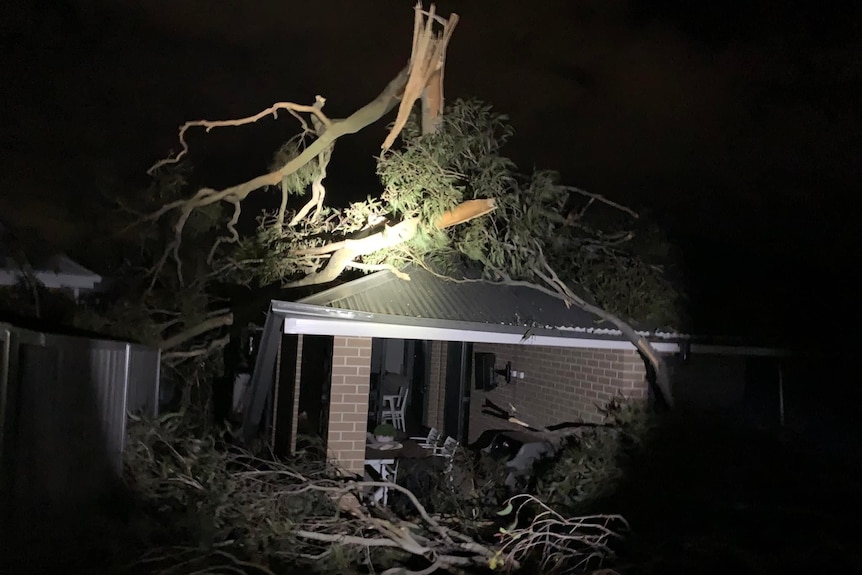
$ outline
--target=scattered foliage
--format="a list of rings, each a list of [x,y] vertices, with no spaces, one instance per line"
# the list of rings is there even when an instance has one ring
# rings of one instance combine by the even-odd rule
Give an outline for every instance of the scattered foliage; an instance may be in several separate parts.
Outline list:
[[[418,559],[426,561],[427,573],[437,569],[476,567],[505,569],[541,567],[547,573],[595,567],[614,557],[614,542],[628,529],[623,518],[612,515],[575,516],[557,510],[537,496],[529,493],[510,495],[489,480],[502,471],[500,464],[461,451],[450,473],[436,473],[437,486],[422,499],[403,486],[344,476],[321,459],[300,452],[296,458],[285,462],[266,452],[256,455],[217,440],[209,427],[180,412],[152,420],[132,418],[125,457],[125,476],[138,501],[137,539],[144,552],[135,560],[136,572],[169,575],[182,572],[180,565],[225,570],[236,573],[271,573],[291,565],[317,572],[344,572],[351,569],[397,569]],[[385,485],[392,491],[392,507],[376,507],[367,497],[370,491]]]

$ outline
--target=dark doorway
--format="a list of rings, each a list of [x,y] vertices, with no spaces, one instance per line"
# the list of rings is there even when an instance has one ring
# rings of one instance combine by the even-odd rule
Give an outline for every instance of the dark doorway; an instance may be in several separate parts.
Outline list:
[[[425,411],[425,399],[427,388],[425,353],[426,342],[417,340],[407,342],[406,350],[408,355],[405,359],[408,369],[407,373],[411,375],[410,399],[408,407],[407,418],[408,432],[415,434],[420,433]]]
[[[328,424],[332,365],[333,337],[325,336],[303,335],[302,350],[299,403],[299,418],[297,426],[297,434],[317,437],[325,443],[327,434]]]
[[[292,423],[295,405],[296,373],[298,346],[299,336],[287,334],[281,336],[281,346],[277,355],[277,386],[272,400],[275,404],[273,412],[273,444],[274,454],[282,456],[289,455],[292,449],[294,429]]]
[[[454,437],[464,444],[468,436],[469,407],[470,395],[470,377],[472,366],[473,344],[461,342],[447,342],[447,357],[444,410],[444,434]]]

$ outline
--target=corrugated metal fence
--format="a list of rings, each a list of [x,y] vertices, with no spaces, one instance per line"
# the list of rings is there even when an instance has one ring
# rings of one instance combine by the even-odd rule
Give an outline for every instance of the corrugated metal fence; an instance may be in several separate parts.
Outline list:
[[[28,501],[45,503],[98,496],[108,483],[120,473],[128,412],[156,416],[158,411],[160,350],[130,343],[36,332],[0,323],[0,461],[3,470],[0,492],[14,499],[16,504]]]

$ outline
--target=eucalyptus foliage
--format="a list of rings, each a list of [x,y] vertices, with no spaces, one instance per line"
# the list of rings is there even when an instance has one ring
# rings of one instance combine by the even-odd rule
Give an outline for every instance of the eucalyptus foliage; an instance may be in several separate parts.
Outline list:
[[[242,280],[262,283],[285,282],[318,271],[327,260],[308,251],[348,239],[359,239],[405,220],[418,220],[417,232],[404,243],[360,257],[361,264],[400,266],[415,261],[446,275],[453,275],[469,261],[480,266],[486,280],[542,282],[536,274],[538,262],[546,261],[566,281],[602,307],[633,320],[663,326],[680,324],[680,294],[667,276],[667,250],[656,245],[656,234],[649,235],[651,258],[646,258],[638,231],[650,227],[628,213],[561,183],[557,172],[537,171],[526,176],[503,151],[514,132],[505,115],[495,112],[490,105],[474,100],[456,100],[447,108],[436,131],[423,134],[415,114],[403,129],[401,145],[378,158],[377,171],[382,187],[381,195],[339,210],[328,206],[291,226],[279,222],[273,213],[262,217],[256,234],[242,241],[231,258]],[[434,225],[440,216],[466,200],[494,198],[497,207],[492,213],[443,230]],[[285,184],[294,195],[314,180],[317,163],[311,163]],[[273,166],[282,165],[301,151],[304,140],[295,139],[278,151]]]

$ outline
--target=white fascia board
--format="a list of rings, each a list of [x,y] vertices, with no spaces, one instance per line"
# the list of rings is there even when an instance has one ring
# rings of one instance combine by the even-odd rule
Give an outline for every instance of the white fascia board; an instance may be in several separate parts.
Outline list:
[[[459,341],[475,343],[546,346],[553,347],[629,350],[636,349],[630,342],[623,340],[611,340],[580,338],[558,337],[543,335],[534,335],[524,339],[521,334],[478,330],[471,330],[398,324],[397,325],[372,322],[328,319],[316,319],[285,316],[282,333],[291,334],[324,335],[350,337],[369,337],[402,339],[449,341]],[[657,342],[652,344],[657,351],[664,353],[675,353],[680,350],[677,343]]]

